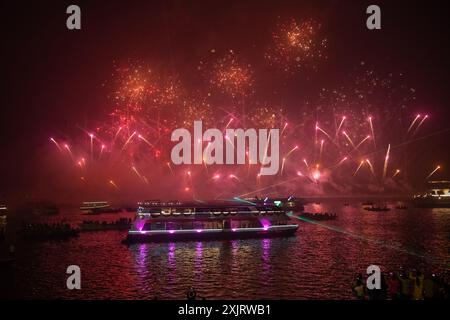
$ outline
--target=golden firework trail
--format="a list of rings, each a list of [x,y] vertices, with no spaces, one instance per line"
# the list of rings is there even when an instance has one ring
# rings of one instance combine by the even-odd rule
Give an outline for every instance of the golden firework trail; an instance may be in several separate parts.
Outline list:
[[[362,160],[357,168],[354,173],[353,176],[355,176],[363,165],[364,164],[364,160]]]
[[[389,143],[387,150],[384,163],[383,170],[383,179],[385,179],[387,171],[387,169],[390,153],[390,147],[391,147]]]
[[[442,168],[438,165],[425,179],[425,180],[429,179],[432,175],[440,169]]]

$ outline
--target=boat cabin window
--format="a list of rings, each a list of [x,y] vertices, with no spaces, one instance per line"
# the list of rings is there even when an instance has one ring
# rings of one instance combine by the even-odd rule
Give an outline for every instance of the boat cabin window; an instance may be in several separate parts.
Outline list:
[[[180,225],[179,223],[169,222],[167,222],[166,225],[166,229],[169,230],[179,230],[181,226]]]
[[[193,223],[193,228],[196,229],[204,229],[204,223],[200,221],[197,221]]]
[[[165,222],[156,222],[151,224],[151,230],[164,230],[166,229]]]
[[[143,228],[144,231],[155,230],[165,230],[165,222],[155,222],[153,223],[146,223]]]
[[[193,223],[191,222],[183,222],[181,225],[181,229],[186,230],[192,230],[193,228]]]

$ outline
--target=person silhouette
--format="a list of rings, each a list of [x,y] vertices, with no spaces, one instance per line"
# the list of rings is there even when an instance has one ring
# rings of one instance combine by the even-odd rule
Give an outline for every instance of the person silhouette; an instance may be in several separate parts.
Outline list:
[[[187,292],[187,300],[196,300],[197,293],[196,292],[194,288],[194,287],[191,286]]]

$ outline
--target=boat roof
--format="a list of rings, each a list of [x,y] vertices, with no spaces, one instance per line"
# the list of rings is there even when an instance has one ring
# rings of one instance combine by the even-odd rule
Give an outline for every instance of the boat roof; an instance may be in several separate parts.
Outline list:
[[[165,207],[169,208],[225,208],[223,207],[230,208],[239,208],[257,206],[261,206],[261,203],[255,203],[247,201],[230,200],[226,201],[224,199],[220,201],[216,201],[198,202],[193,201],[187,202],[174,201],[162,202],[139,202],[138,205],[145,208],[161,208]]]

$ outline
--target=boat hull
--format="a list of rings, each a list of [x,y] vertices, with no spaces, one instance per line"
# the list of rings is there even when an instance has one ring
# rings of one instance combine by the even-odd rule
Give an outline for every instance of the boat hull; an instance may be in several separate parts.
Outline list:
[[[276,226],[269,228],[251,228],[235,230],[229,229],[218,229],[208,230],[206,229],[201,231],[195,230],[178,230],[171,232],[165,230],[160,232],[156,231],[143,232],[139,231],[129,231],[127,238],[122,242],[126,244],[146,242],[157,242],[180,241],[195,241],[212,240],[235,239],[264,238],[294,236],[298,228],[298,225],[286,225],[284,226]]]

